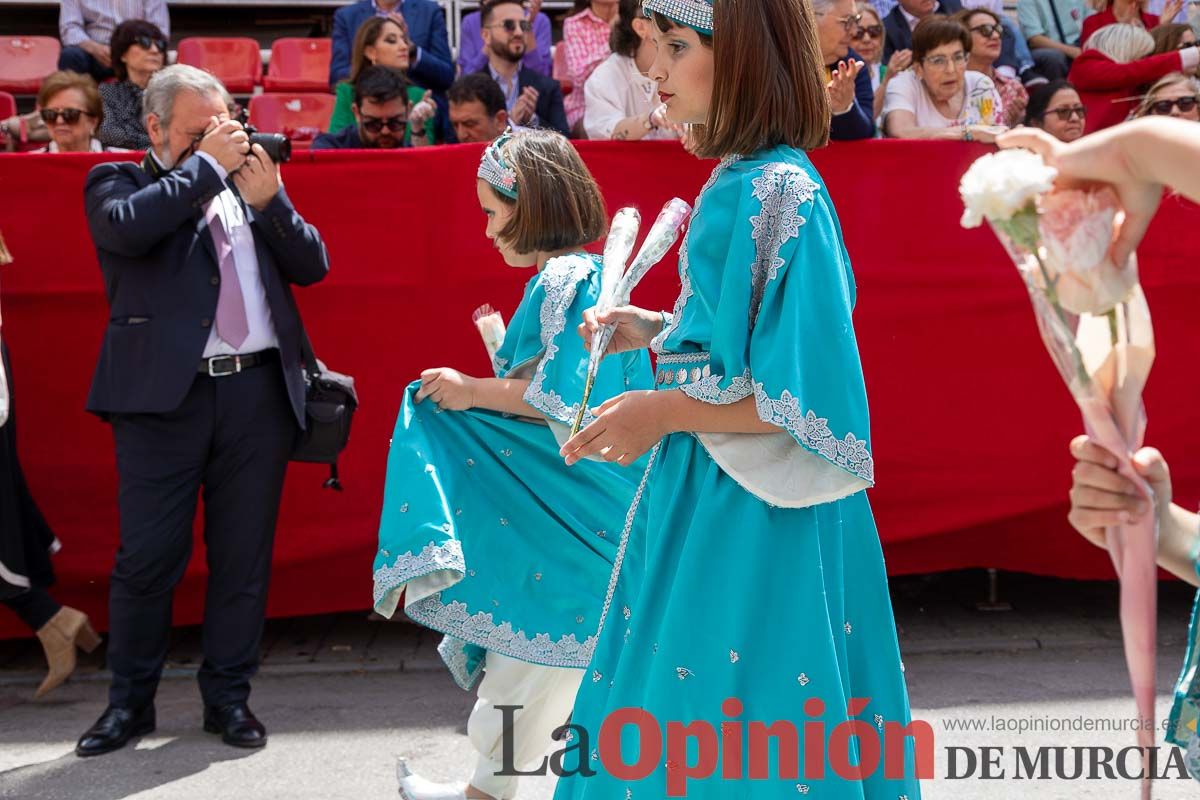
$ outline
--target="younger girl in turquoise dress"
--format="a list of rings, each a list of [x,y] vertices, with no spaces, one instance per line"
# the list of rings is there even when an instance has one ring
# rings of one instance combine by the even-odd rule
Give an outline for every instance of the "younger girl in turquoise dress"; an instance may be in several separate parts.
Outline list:
[[[919,800],[914,741],[920,741],[924,775],[932,770],[932,730],[911,720],[881,549],[865,490],[874,482],[865,388],[852,320],[855,280],[831,198],[805,151],[827,143],[831,118],[813,12],[803,0],[644,0],[655,19],[657,58],[649,74],[665,95],[669,121],[694,124],[696,154],[722,160],[699,195],[680,257],[681,293],[665,326],[660,314],[629,307],[598,319],[618,323],[617,351],[653,340],[658,366],[655,391],[628,391],[599,406],[595,421],[562,448],[568,464],[591,455],[626,464],[649,451],[650,462],[622,535],[595,654],[574,706],[566,775],[560,778],[555,800],[769,799],[809,796],[823,800]]]
[[[480,205],[487,218],[487,234],[510,267],[537,267],[494,358],[495,378],[473,378],[449,368],[428,369],[406,391],[391,444],[374,574],[374,608],[390,617],[403,598],[405,613],[416,622],[446,634],[439,651],[457,682],[466,690],[483,674],[467,732],[479,756],[475,773],[467,787],[438,785],[413,774],[400,762],[401,796],[409,800],[515,797],[517,778],[501,776],[506,738],[513,749],[512,765],[523,771],[537,765],[552,744],[552,732],[566,721],[577,686],[594,648],[602,601],[615,554],[620,520],[634,495],[637,475],[597,460],[568,470],[558,453],[582,399],[588,354],[576,331],[584,311],[598,302],[599,260],[581,249],[604,234],[606,215],[599,189],[567,139],[554,132],[528,131],[502,137],[486,149],[476,181]],[[627,390],[653,386],[648,354],[643,349],[603,362],[591,397],[596,404]],[[521,706],[508,721],[496,706]]]

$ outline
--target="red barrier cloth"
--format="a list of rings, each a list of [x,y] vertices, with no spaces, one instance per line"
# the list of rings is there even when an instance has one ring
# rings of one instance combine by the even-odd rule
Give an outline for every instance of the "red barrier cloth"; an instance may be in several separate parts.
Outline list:
[[[1076,578],[1112,578],[1108,557],[1071,531],[1064,520],[1071,463],[1066,444],[1080,429],[1077,410],[1042,349],[1021,280],[990,231],[961,229],[957,182],[971,160],[987,150],[981,145],[886,141],[835,145],[814,154],[841,217],[858,282],[856,322],[869,394],[878,486],[871,494],[891,574],[984,566]],[[474,192],[479,145],[384,153],[304,152],[282,169],[287,190],[299,211],[320,230],[331,251],[332,271],[322,284],[296,292],[319,357],[332,368],[356,377],[362,403],[342,466],[345,493],[323,491],[321,466],[291,466],[277,536],[269,613],[278,617],[370,607],[371,569],[390,435],[404,386],[427,367],[454,366],[476,375],[487,374],[487,359],[469,313],[485,302],[511,316],[529,272],[506,267],[488,242]],[[62,541],[55,597],[86,610],[101,627],[106,623],[107,577],[117,545],[116,479],[109,427],[82,410],[108,312],[96,260],[83,216],[82,185],[87,169],[104,155],[0,155],[0,227],[16,262],[2,269],[4,336],[12,351],[22,461],[34,494]],[[1142,277],[1153,313],[1160,353],[1147,392],[1149,438],[1171,461],[1178,501],[1194,506],[1200,495],[1200,431],[1194,415],[1200,347],[1193,314],[1200,305],[1200,273],[1193,264],[1200,245],[1200,208],[1168,198],[1141,251]],[[695,160],[671,142],[582,142],[580,151],[604,190],[610,212],[633,203],[649,221],[672,195],[692,200],[714,165]],[[205,569],[201,537],[192,564],[175,598],[175,621],[185,625],[201,620]],[[633,299],[644,306],[670,308],[679,287],[673,256],[653,271]],[[28,635],[11,615],[0,615],[0,636]]]

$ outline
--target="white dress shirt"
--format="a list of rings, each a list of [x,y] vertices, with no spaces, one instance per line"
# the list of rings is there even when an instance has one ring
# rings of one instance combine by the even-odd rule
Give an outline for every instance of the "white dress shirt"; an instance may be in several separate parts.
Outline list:
[[[231,189],[227,188],[212,200],[205,210],[206,214],[216,203],[216,212],[222,223],[233,249],[233,255],[247,315],[249,334],[240,347],[235,348],[219,337],[215,318],[203,354],[204,358],[221,355],[248,354],[279,346],[258,264],[253,234],[242,204]],[[200,151],[198,155],[210,164],[224,181],[228,174],[213,157]]]

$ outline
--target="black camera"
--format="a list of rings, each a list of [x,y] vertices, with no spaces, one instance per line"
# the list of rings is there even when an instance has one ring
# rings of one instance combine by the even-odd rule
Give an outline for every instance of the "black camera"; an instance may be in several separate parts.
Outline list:
[[[250,146],[257,144],[261,146],[271,160],[278,165],[290,161],[292,149],[290,141],[287,136],[277,133],[261,133],[248,123],[248,112],[244,109],[238,118],[249,137]]]

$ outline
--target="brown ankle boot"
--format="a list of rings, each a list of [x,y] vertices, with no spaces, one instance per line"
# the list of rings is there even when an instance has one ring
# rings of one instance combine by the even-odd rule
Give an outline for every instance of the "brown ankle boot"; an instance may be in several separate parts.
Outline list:
[[[49,669],[46,677],[35,693],[35,698],[39,698],[63,683],[73,672],[76,666],[76,646],[90,653],[100,645],[100,638],[90,624],[86,615],[75,609],[64,606],[36,633],[44,649]]]

